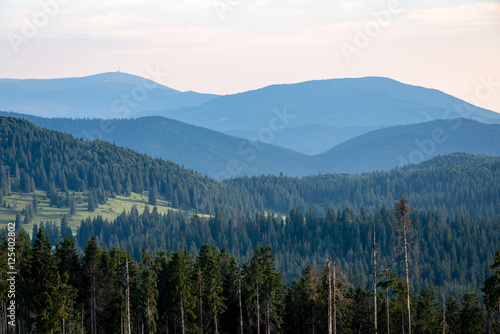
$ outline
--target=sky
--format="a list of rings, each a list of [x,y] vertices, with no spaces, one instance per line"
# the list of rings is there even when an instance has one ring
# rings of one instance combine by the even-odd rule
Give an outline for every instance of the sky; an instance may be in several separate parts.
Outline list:
[[[0,6],[0,78],[49,78],[85,76],[97,73],[119,71],[148,77],[153,69],[162,74],[155,79],[160,83],[182,91],[191,90],[204,93],[230,94],[258,88],[273,84],[302,82],[307,80],[372,76],[388,77],[409,84],[438,89],[482,107],[500,112],[500,1],[376,0],[160,0],[2,0]]]

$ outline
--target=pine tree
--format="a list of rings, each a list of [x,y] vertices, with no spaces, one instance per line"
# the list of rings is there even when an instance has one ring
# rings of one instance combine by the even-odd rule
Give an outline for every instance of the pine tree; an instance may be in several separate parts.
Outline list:
[[[476,294],[471,293],[463,295],[462,306],[460,311],[460,315],[461,333],[466,334],[476,334],[481,332],[482,330],[484,320],[483,317],[483,312],[479,304],[478,298]]]
[[[438,304],[435,299],[435,295],[433,289],[422,289],[417,296],[416,301],[417,306],[416,309],[416,331],[420,333],[438,333],[440,328],[439,325],[440,316],[439,318]]]
[[[80,289],[82,283],[81,281],[83,273],[76,247],[75,242],[73,238],[66,235],[61,242],[57,244],[55,254],[58,272],[63,279],[66,274],[68,276],[67,283],[73,287]]]
[[[77,207],[76,205],[76,201],[74,197],[75,196],[71,196],[70,201],[70,215],[72,216],[76,214]]]
[[[91,188],[89,192],[88,205],[88,211],[90,212],[94,212],[96,207],[96,200],[94,196],[94,192]]]
[[[282,323],[281,310],[283,298],[283,285],[281,275],[274,267],[274,259],[270,247],[266,246],[261,248],[257,247],[254,251],[253,255],[249,262],[245,264],[244,273],[248,288],[247,293],[247,309],[251,312],[255,312],[257,333],[260,334],[261,324],[265,325],[266,334],[270,334],[270,332],[279,328]],[[264,319],[261,318],[261,313],[264,313]],[[261,309],[261,303],[263,304],[264,310]]]
[[[90,318],[90,334],[97,334],[98,323],[97,319],[98,303],[98,293],[100,281],[102,274],[100,267],[100,250],[95,240],[95,237],[91,237],[87,243],[84,250],[84,255],[82,260],[83,264],[83,271],[86,301]]]
[[[498,318],[495,321],[491,319],[489,314],[487,320],[491,328],[491,322],[496,322],[497,326],[496,326],[500,331],[500,249],[495,252],[494,260],[490,267],[493,272],[492,276],[488,277],[484,282],[484,286],[482,290],[485,297],[487,310],[489,311],[488,313],[496,313]],[[495,308],[497,312],[492,312]]]
[[[226,298],[222,295],[223,289],[223,280],[220,256],[218,255],[216,247],[212,245],[203,245],[199,252],[197,260],[197,266],[199,269],[199,277],[203,279],[203,284],[199,284],[202,291],[202,297],[205,301],[205,310],[206,328],[209,328],[211,332],[218,333],[220,328],[219,319],[220,315],[225,311],[226,307],[225,302]]]
[[[190,321],[195,318],[194,309],[196,305],[196,300],[193,288],[193,283],[192,279],[193,275],[193,261],[192,256],[188,254],[186,249],[183,251],[178,251],[174,252],[168,264],[169,282],[171,289],[171,295],[172,301],[179,313],[180,323],[180,331],[182,334],[186,334],[189,328],[196,325]]]
[[[386,295],[385,305],[386,303],[386,318],[387,334],[390,334],[390,304],[389,291],[397,284],[398,280],[398,276],[397,274],[392,272],[391,268],[386,268],[383,273],[380,273],[379,276],[384,278],[384,281],[380,282],[378,282],[378,286],[382,287],[385,291]]]
[[[70,226],[69,225],[69,221],[67,216],[65,215],[64,214],[61,220],[60,231],[60,239],[68,238],[72,239],[73,238],[73,234]]]
[[[446,303],[446,330],[447,328],[446,334],[462,334],[461,328],[460,313],[460,306],[457,300],[452,297],[449,297]]]
[[[146,323],[148,331],[151,334],[156,332],[157,323],[158,317],[157,307],[158,293],[157,282],[158,284],[158,277],[153,259],[151,254],[148,251],[144,250],[142,252],[142,259],[141,264],[144,300],[146,312]]]
[[[35,192],[33,195],[32,206],[33,204],[34,213],[38,213],[38,211],[39,201],[37,196]]]
[[[79,312],[73,309],[78,293],[77,289],[67,283],[68,277],[66,273],[62,278],[58,275],[56,276],[56,280],[53,285],[43,295],[43,297],[46,302],[47,307],[45,317],[47,321],[50,321],[51,325],[51,332],[60,329],[62,334],[69,333],[76,328],[73,327],[78,321],[80,317]],[[43,331],[45,328],[37,326],[37,329]]]
[[[21,215],[18,211],[16,214],[15,223],[15,228],[16,232],[20,231],[22,228],[22,220]]]
[[[158,189],[155,181],[153,184],[153,185],[149,191],[149,204],[155,206],[157,205]]]
[[[412,226],[415,222],[411,221],[409,217],[410,209],[408,204],[408,200],[401,194],[398,201],[396,203],[394,208],[397,219],[394,226],[395,230],[399,235],[398,235],[401,247],[400,253],[401,251],[404,256],[405,277],[406,293],[406,302],[408,327],[408,334],[411,334],[411,327],[412,329],[411,321],[410,298],[410,291],[409,268],[409,244],[410,230]]]
[[[48,299],[47,296],[55,288],[57,283],[60,279],[56,264],[55,258],[52,254],[52,245],[49,238],[44,234],[40,228],[37,235],[37,239],[33,243],[31,264],[33,281],[32,282],[33,286],[35,315],[35,323],[38,330],[47,333],[53,331],[58,327],[57,319],[53,315],[56,311],[56,305],[52,303],[52,299]]]

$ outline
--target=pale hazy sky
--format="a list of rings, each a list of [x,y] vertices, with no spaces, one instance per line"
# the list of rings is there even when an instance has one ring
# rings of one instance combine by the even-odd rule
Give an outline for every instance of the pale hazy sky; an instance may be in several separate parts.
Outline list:
[[[454,1],[368,0],[356,1],[292,0],[128,0],[5,0],[0,2],[0,78],[48,78],[81,76],[118,70],[147,77],[147,69],[156,67],[169,74],[160,82],[175,89],[222,94],[234,93],[277,83],[290,83],[316,79],[371,76],[385,76],[407,83],[441,90],[463,99],[474,96],[480,106],[500,112],[500,1]]]

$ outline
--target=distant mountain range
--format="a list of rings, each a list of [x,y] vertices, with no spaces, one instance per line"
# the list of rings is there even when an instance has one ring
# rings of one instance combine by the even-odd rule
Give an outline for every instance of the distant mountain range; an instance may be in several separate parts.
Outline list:
[[[500,123],[500,114],[473,106],[461,100],[437,90],[408,85],[391,79],[378,77],[364,77],[366,78],[321,80],[293,84],[268,86],[260,89],[237,94],[217,97],[200,106],[166,111],[162,115],[188,123],[235,135],[252,133],[256,139],[260,133],[262,140],[308,154],[321,153],[344,141],[375,129],[390,126],[411,124],[435,120],[461,117],[488,123]],[[278,127],[284,125],[270,135],[269,131],[273,126],[272,121],[277,118]],[[284,114],[287,118],[281,123]]]
[[[43,127],[68,133],[87,139],[101,139],[145,153],[152,156],[169,160],[217,179],[222,179],[246,175],[274,175],[301,176],[314,175],[320,173],[359,173],[380,170],[389,170],[395,167],[423,162],[437,156],[458,152],[496,156],[500,156],[500,124],[486,124],[466,119],[439,120],[416,124],[391,127],[375,130],[347,141],[321,154],[310,156],[273,145],[253,142],[177,121],[157,116],[134,119],[118,119],[114,120],[45,118],[2,112],[0,115],[21,117]]]
[[[90,117],[109,118],[126,118],[133,117],[138,113],[147,111],[148,114],[154,114],[175,108],[197,106],[207,102],[217,95],[203,94],[192,92],[182,92],[162,85],[148,79],[120,72],[110,72],[84,77],[53,79],[0,79],[0,110],[5,110],[47,117],[57,117],[80,118]]]
[[[334,171],[356,173],[379,170],[389,170],[397,166],[403,166],[409,164],[416,164],[438,156],[446,155],[457,152],[495,156],[500,156],[500,124],[486,124],[467,119],[460,119],[450,120],[438,120],[409,125],[390,127],[376,130],[354,138],[339,145],[322,154],[312,157],[314,164],[323,167],[332,166]]]
[[[89,118],[127,118],[158,115],[243,138],[257,140],[311,155],[322,153],[343,142],[374,130],[389,126],[405,125],[443,119],[462,117],[488,124],[500,123],[500,114],[474,106],[437,90],[408,85],[388,78],[374,77],[322,80],[283,85],[274,85],[242,93],[223,96],[178,91],[143,78],[119,72],[114,72],[79,78],[28,80],[0,79],[0,110],[4,110],[48,117]]]

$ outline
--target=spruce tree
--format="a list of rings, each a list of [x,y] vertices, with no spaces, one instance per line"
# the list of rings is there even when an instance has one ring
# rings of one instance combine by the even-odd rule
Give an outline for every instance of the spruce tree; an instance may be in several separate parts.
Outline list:
[[[398,201],[396,203],[394,209],[397,220],[394,224],[395,231],[398,235],[399,242],[401,247],[400,252],[404,257],[405,278],[407,321],[408,334],[411,334],[412,325],[410,301],[410,284],[409,275],[410,247],[409,249],[410,241],[410,229],[415,222],[411,221],[409,216],[410,210],[407,199],[401,194]]]
[[[476,334],[482,332],[482,329],[484,320],[483,315],[483,311],[479,304],[479,300],[476,294],[471,293],[463,295],[462,304],[460,311],[460,315],[461,333],[466,334]]]
[[[144,301],[146,324],[148,332],[152,333],[156,332],[158,317],[157,303],[158,297],[158,277],[153,257],[149,252],[143,249],[142,253],[141,270]]]
[[[210,330],[210,332],[219,333],[220,327],[219,319],[221,314],[225,311],[226,307],[225,302],[226,298],[222,295],[223,289],[223,281],[221,263],[216,247],[212,245],[203,245],[199,252],[197,260],[197,266],[203,279],[202,290],[202,299],[205,299],[204,319],[206,319],[204,326]]]
[[[100,250],[96,242],[95,237],[91,237],[87,243],[84,250],[84,255],[82,260],[83,264],[83,273],[85,293],[85,298],[88,312],[86,312],[89,316],[89,326],[91,334],[97,334],[98,322],[98,313],[99,301],[98,296],[102,274],[100,267]]]
[[[38,213],[38,211],[39,201],[37,196],[35,192],[33,195],[32,206],[33,204],[34,213]]]
[[[56,264],[55,258],[52,253],[52,244],[49,239],[40,228],[38,232],[37,237],[33,244],[32,253],[31,273],[33,279],[32,283],[34,286],[33,290],[34,296],[35,320],[36,327],[39,331],[47,333],[55,330],[58,326],[57,320],[53,315],[56,311],[57,305],[52,303],[52,299],[48,299],[47,295],[56,288],[57,283],[60,279]]]
[[[154,182],[152,187],[150,188],[149,193],[149,204],[155,206],[157,205],[158,189],[156,183],[157,182]]]
[[[96,207],[96,200],[94,194],[94,192],[91,188],[89,192],[88,205],[88,211],[90,212],[94,212]]]
[[[196,300],[194,290],[194,286],[192,278],[194,277],[193,268],[193,260],[192,256],[188,254],[187,250],[174,252],[168,264],[169,282],[171,289],[171,301],[172,303],[178,311],[178,314],[181,334],[185,334],[188,332],[189,328],[196,327],[195,323],[191,320],[195,318]]]

